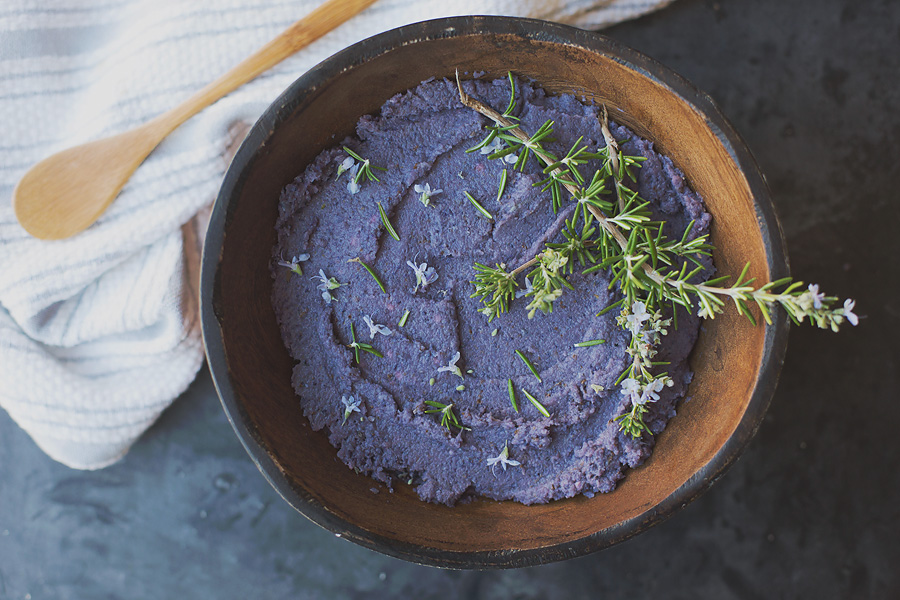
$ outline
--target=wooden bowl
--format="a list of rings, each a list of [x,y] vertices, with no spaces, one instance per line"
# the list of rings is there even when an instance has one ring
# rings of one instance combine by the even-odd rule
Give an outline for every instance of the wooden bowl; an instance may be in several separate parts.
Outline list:
[[[413,24],[375,36],[338,53],[298,79],[270,107],[253,128],[228,171],[212,215],[202,265],[202,322],[209,363],[223,406],[237,434],[257,466],[286,501],[314,522],[362,546],[419,563],[454,568],[520,567],[576,557],[613,545],[664,519],[706,490],[737,457],[758,428],[773,393],[786,347],[788,321],[779,311],[772,326],[753,326],[733,309],[705,324],[690,361],[696,373],[686,401],[661,435],[650,460],[630,472],[614,492],[535,505],[479,500],[452,508],[420,501],[412,488],[398,483],[394,493],[371,493],[375,481],[344,466],[322,431],[313,432],[291,387],[292,361],[282,343],[270,300],[272,284],[269,268],[279,193],[322,150],[351,133],[360,115],[377,111],[386,99],[431,77],[452,77],[456,69],[502,77],[509,71],[533,79],[550,92],[569,92],[609,106],[612,117],[652,141],[681,168],[714,217],[711,234],[718,270],[736,276],[748,260],[759,282],[788,275],[784,241],[763,179],[748,149],[708,96],[662,65],[599,34],[535,20],[493,17],[458,17]]]

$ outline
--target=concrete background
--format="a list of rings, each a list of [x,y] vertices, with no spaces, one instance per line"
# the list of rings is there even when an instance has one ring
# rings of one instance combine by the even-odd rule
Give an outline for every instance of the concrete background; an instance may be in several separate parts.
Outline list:
[[[5,413],[0,411],[0,599],[173,598],[440,598],[444,599],[641,598],[900,598],[900,396],[897,389],[900,241],[895,233],[900,214],[900,3],[889,0],[680,0],[649,17],[609,29],[605,33],[662,61],[711,94],[745,138],[767,176],[785,231],[795,274],[833,294],[857,298],[860,326],[836,336],[807,327],[793,329],[782,379],[765,422],[741,459],[710,491],[668,521],[623,544],[588,557],[540,567],[500,572],[453,572],[418,566],[362,549],[311,524],[282,501],[259,474],[230,428],[206,370],[120,463],[99,472],[75,472],[47,459]]]

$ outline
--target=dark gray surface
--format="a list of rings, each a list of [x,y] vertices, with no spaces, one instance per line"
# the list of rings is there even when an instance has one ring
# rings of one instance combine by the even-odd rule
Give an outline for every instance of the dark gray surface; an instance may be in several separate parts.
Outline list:
[[[894,232],[900,217],[900,6],[894,1],[814,0],[681,0],[652,16],[608,30],[607,34],[662,61],[711,94],[746,139],[768,177],[785,230],[794,274],[836,295],[857,297],[861,327],[834,335],[807,327],[794,329],[781,381],[765,424],[742,458],[710,491],[668,521],[623,544],[591,556],[547,566],[501,572],[451,572],[413,565],[357,547],[311,524],[288,507],[258,473],[228,425],[206,370],[120,463],[97,473],[76,472],[48,460],[6,414],[0,410],[0,598],[257,598],[643,598],[652,594],[666,598],[900,598],[900,405],[897,387],[900,243]]]

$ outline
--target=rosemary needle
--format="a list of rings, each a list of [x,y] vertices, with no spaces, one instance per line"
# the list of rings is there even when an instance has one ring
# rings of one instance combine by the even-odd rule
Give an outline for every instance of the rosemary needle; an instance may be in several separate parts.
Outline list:
[[[353,349],[356,363],[359,364],[359,348],[356,341],[355,334],[355,329],[353,324],[351,321],[350,325],[351,337],[351,343],[350,345]]]
[[[499,202],[505,190],[505,188],[507,183],[508,171],[504,168],[501,174],[500,182],[497,197],[497,199]]]
[[[398,327],[404,327],[410,314],[410,310],[407,309],[403,314],[400,319],[398,323]]]
[[[550,415],[546,408],[533,396],[526,390],[522,388],[522,391],[526,396],[529,400],[537,409],[542,415],[549,418]]]
[[[516,355],[522,360],[529,369],[533,375],[537,378],[538,381],[542,383],[542,380],[537,370],[524,354],[519,350],[515,350]]]
[[[466,197],[484,217],[490,220],[493,220],[493,216],[467,191],[463,191]]]
[[[353,259],[349,259],[348,262],[356,262],[363,266],[366,271],[372,276],[382,291],[382,292],[387,293],[384,284],[371,267],[364,262],[358,257]]]
[[[606,340],[602,339],[597,339],[581,342],[574,344],[574,347],[580,348],[581,347],[589,347],[605,343]]]
[[[381,219],[389,235],[397,241],[400,241],[400,238],[396,231],[390,222],[382,206],[381,202],[378,202],[378,208]]]
[[[520,412],[517,406],[515,395],[515,392],[512,380],[508,378],[508,392],[510,401],[516,413]]]

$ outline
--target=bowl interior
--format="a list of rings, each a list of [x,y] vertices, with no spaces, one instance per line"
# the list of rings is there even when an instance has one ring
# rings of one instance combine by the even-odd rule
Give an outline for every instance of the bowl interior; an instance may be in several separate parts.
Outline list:
[[[352,132],[359,116],[376,111],[386,99],[431,77],[453,77],[454,72],[484,71],[487,77],[504,77],[508,70],[533,79],[551,92],[569,92],[606,105],[612,117],[650,139],[682,169],[713,215],[712,241],[718,248],[714,261],[721,273],[736,275],[748,260],[759,282],[783,274],[783,254],[772,253],[772,235],[753,200],[766,192],[752,159],[737,154],[728,127],[709,102],[681,79],[649,60],[594,34],[530,21],[468,18],[392,31],[341,53],[306,75],[283,95],[256,126],[235,161],[218,201],[203,271],[215,272],[204,294],[204,322],[213,373],[229,417],[256,462],[287,501],[316,522],[366,546],[415,561],[446,566],[514,566],[560,559],[600,548],[631,535],[692,498],[736,456],[721,456],[731,437],[741,428],[743,445],[758,425],[775,381],[760,386],[760,370],[772,354],[772,328],[754,327],[732,310],[705,325],[691,359],[695,375],[687,400],[660,436],[652,457],[641,467],[630,472],[614,492],[526,507],[516,503],[479,500],[452,508],[421,502],[409,486],[397,484],[393,493],[342,464],[323,432],[311,431],[291,387],[292,361],[283,345],[270,303],[271,283],[269,265],[279,193],[321,151]]]

